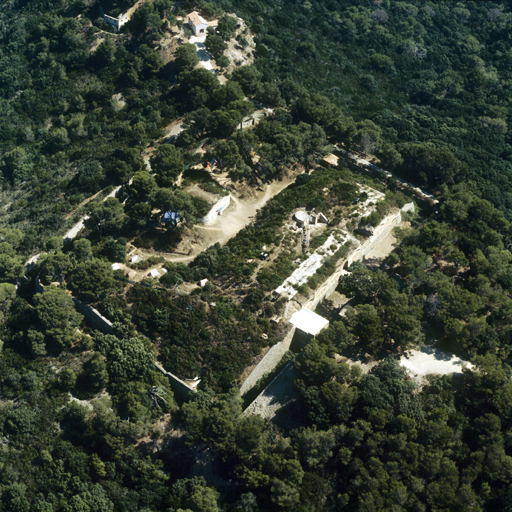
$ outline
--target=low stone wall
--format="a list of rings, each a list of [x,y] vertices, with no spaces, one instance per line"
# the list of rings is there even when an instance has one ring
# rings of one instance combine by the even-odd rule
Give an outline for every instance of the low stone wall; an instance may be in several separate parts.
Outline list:
[[[176,398],[182,402],[190,400],[190,399],[196,391],[188,385],[183,381],[173,374],[165,370],[158,362],[154,362],[155,367],[169,378],[171,388]]]
[[[115,18],[106,14],[100,4],[99,9],[100,14],[105,20],[109,25],[114,26],[118,30],[129,21],[130,21],[131,15],[137,6],[138,6],[139,2],[137,2],[133,7],[126,11],[120,14],[118,18]]]
[[[89,305],[85,304],[75,297],[72,297],[77,311],[83,315],[92,327],[106,334],[113,334],[114,332],[113,324],[99,313],[96,309]],[[45,287],[40,281],[38,275],[35,279],[35,291],[39,293],[44,293]]]
[[[73,302],[74,300],[76,310],[83,315],[92,327],[106,334],[113,334],[114,332],[113,324],[107,319],[100,314],[96,309],[89,305],[82,303],[80,300],[73,297]]]

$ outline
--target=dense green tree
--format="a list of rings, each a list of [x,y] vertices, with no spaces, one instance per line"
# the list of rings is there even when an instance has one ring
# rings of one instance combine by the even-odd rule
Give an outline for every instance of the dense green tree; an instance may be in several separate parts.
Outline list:
[[[108,356],[108,370],[111,381],[117,383],[128,383],[137,379],[143,379],[149,375],[153,368],[153,356],[148,349],[147,344],[141,338],[118,338],[113,335],[101,335],[97,332],[95,341],[99,351],[105,356]],[[96,372],[100,374],[97,378],[101,377],[103,380],[101,365],[98,361]]]
[[[73,389],[76,384],[77,376],[74,370],[70,368],[66,368],[59,374],[58,381],[59,385],[63,390],[67,391]]]
[[[221,138],[226,138],[234,131],[242,120],[242,115],[236,110],[217,110],[212,112],[207,121],[206,130],[214,136]]]
[[[337,374],[337,365],[335,360],[327,355],[325,345],[321,345],[315,340],[313,340],[307,344],[303,352],[302,358],[295,365],[309,384],[317,385],[327,381]]]
[[[175,183],[176,179],[183,169],[183,157],[180,149],[172,145],[160,145],[155,151],[151,159],[151,168],[156,174],[156,181],[160,187],[170,187]]]
[[[94,512],[114,512],[114,505],[103,488],[99,484],[95,484],[90,490],[73,495],[64,507],[65,512],[83,512],[87,511]]]
[[[90,192],[96,191],[99,187],[99,185],[104,176],[103,166],[97,161],[90,161],[83,165],[77,178],[77,182],[79,187],[83,190]]]
[[[23,264],[22,260],[19,256],[13,255],[4,252],[0,254],[0,282],[14,282],[25,274],[25,268]]]
[[[99,46],[96,51],[94,55],[94,60],[96,65],[102,67],[108,66],[114,64],[116,59],[115,54],[116,48],[111,36],[107,35],[103,41]]]
[[[217,501],[219,494],[215,489],[207,486],[206,481],[203,477],[195,477],[190,479],[182,479],[173,484],[169,501],[172,507],[178,510],[189,510],[193,512],[216,512],[220,510],[218,506]]]
[[[78,261],[85,261],[91,258],[93,253],[92,252],[92,245],[90,241],[84,238],[73,241],[74,255]]]
[[[145,171],[140,171],[134,175],[132,183],[130,189],[136,198],[140,201],[145,201],[151,199],[156,189],[156,183],[154,179],[149,172]]]
[[[72,298],[62,288],[54,286],[48,286],[45,291],[34,296],[34,303],[38,318],[44,329],[45,335],[48,341],[52,343],[61,350],[68,347],[77,340],[78,334],[76,330],[82,320],[82,316],[76,310]]]
[[[102,235],[110,234],[114,233],[120,229],[126,221],[127,216],[124,212],[123,206],[117,198],[110,197],[106,200],[98,203],[92,203],[89,212],[89,218],[85,220],[84,225],[90,229],[95,229]]]
[[[189,43],[185,43],[179,47],[176,53],[176,63],[179,71],[189,71],[195,67],[199,62],[199,58],[197,55],[197,49],[195,45]]]
[[[76,294],[78,298],[88,301],[96,300],[101,297],[105,297],[108,292],[113,288],[114,284],[113,272],[110,263],[104,261],[96,258],[91,259],[80,263],[74,268],[68,283],[71,290]]]
[[[63,283],[73,268],[73,263],[68,255],[61,252],[57,252],[49,255],[44,255],[39,258],[36,264],[35,269],[42,284],[46,285],[56,281],[60,283]]]
[[[216,30],[219,34],[224,40],[224,41],[228,41],[234,36],[238,23],[235,17],[224,14],[218,21],[218,24]]]
[[[16,288],[13,284],[7,283],[0,283],[0,304],[3,304],[2,305],[11,301],[16,297]]]
[[[112,239],[108,240],[104,247],[103,252],[111,262],[124,262],[126,258],[126,248],[127,240],[123,237],[121,237],[116,240]]]
[[[31,509],[29,500],[27,499],[26,492],[26,486],[23,484],[13,484],[6,489],[2,494],[2,501],[4,505],[4,509],[9,512],[27,512]]]
[[[377,309],[373,306],[369,304],[366,304],[356,307],[356,321],[354,331],[364,342],[369,344],[374,348],[379,348],[385,342],[384,334],[382,327],[382,322],[379,316]]]
[[[58,236],[54,236],[56,237],[52,237],[46,242],[45,247],[46,251],[56,251],[61,250],[64,244],[63,241],[62,237]]]
[[[273,107],[277,107],[282,106],[283,102],[279,88],[275,85],[271,83],[266,82],[261,84],[258,88],[255,95],[255,99],[266,105]]]
[[[88,378],[90,382],[91,388],[96,391],[103,389],[108,383],[109,379],[105,359],[100,353],[96,352],[90,360],[87,365],[86,369]]]
[[[257,88],[262,76],[261,72],[254,66],[244,66],[235,69],[232,74],[232,79],[240,84],[245,94],[254,94]]]
[[[218,59],[223,53],[227,49],[227,45],[224,41],[222,37],[212,34],[208,34],[205,40],[205,46],[208,51],[212,54],[215,59]]]

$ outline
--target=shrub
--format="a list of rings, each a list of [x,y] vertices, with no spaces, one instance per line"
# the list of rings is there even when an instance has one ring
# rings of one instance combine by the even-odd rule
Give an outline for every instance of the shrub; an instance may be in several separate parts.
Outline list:
[[[165,274],[160,278],[160,283],[167,287],[172,287],[172,286],[181,284],[184,281],[181,275],[177,272],[169,272]]]

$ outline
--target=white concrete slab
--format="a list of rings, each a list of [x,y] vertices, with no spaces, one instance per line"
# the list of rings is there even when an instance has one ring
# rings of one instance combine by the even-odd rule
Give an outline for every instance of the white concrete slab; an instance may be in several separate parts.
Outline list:
[[[320,332],[324,328],[329,324],[329,321],[312,311],[306,308],[302,308],[301,310],[297,312],[291,317],[290,322],[297,328],[305,332],[314,336]]]

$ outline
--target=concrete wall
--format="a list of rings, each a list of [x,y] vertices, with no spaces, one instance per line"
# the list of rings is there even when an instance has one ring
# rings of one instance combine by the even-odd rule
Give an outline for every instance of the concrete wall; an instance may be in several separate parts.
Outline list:
[[[231,197],[232,196],[228,195],[223,197],[218,201],[212,207],[206,216],[202,220],[203,224],[207,224],[214,221],[220,213],[217,212],[221,209],[223,210],[227,208],[230,203]]]
[[[356,261],[360,261],[388,236],[393,229],[401,223],[401,210],[384,218],[380,224],[376,228],[373,235],[367,239],[344,259],[339,262],[334,272],[321,285],[314,293],[304,305],[304,307],[313,310],[327,297],[333,293],[337,287],[340,276],[345,272],[344,267],[346,263],[350,264]]]
[[[388,216],[379,224],[375,230],[373,235],[364,241],[347,259],[348,265],[356,261],[360,261],[380,243],[394,228],[400,224],[401,220],[401,211]]]
[[[184,382],[173,374],[165,370],[158,362],[154,362],[155,367],[168,377],[170,382],[171,388],[176,398],[182,402],[187,401],[192,397],[196,390],[191,387]]]
[[[298,376],[298,372],[294,367],[295,358],[289,362],[245,410],[242,414],[247,415],[259,415],[266,419],[270,420],[274,418],[278,410],[287,404],[299,398],[299,394],[294,385],[295,380]]]

